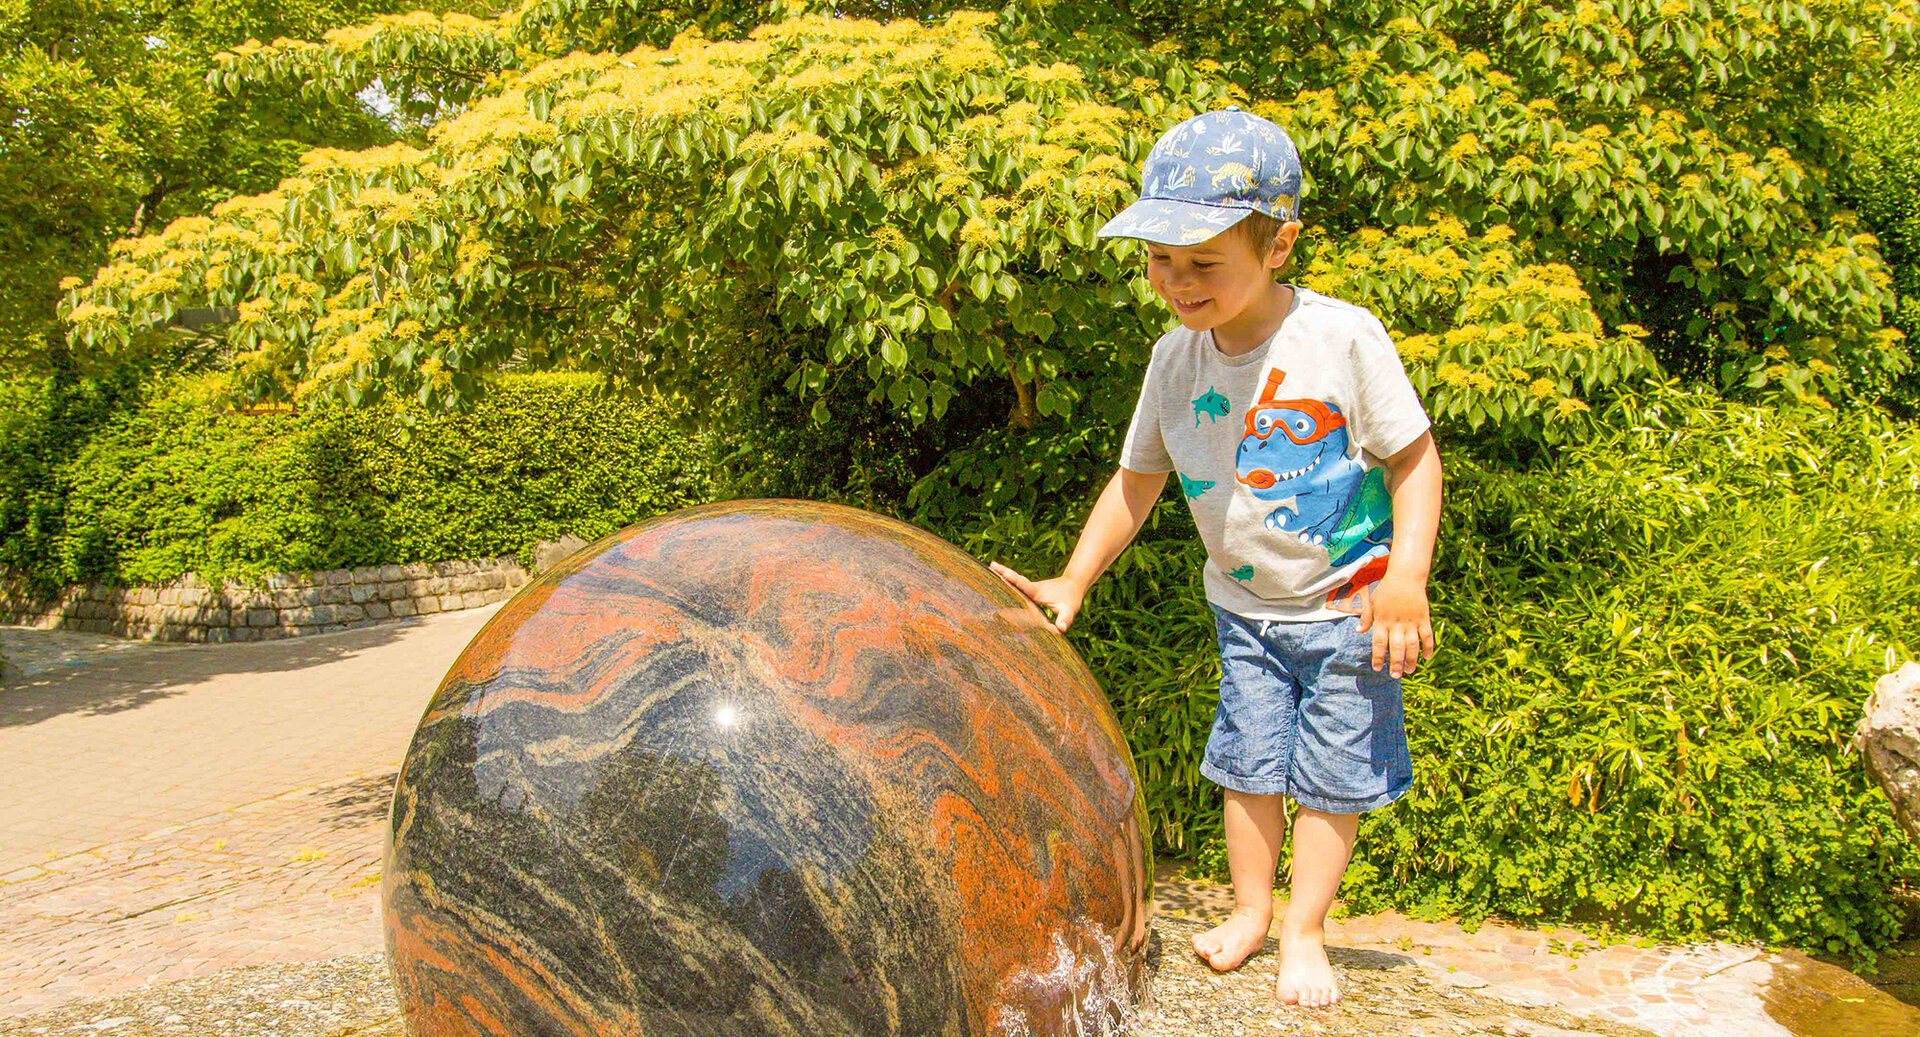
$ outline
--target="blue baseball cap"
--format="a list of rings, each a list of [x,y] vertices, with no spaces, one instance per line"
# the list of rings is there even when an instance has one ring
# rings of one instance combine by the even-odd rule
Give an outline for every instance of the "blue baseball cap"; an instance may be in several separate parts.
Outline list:
[[[1222,110],[1202,113],[1177,124],[1159,138],[1143,164],[1141,197],[1097,230],[1097,237],[1129,237],[1169,245],[1194,245],[1215,236],[1257,211],[1285,222],[1296,219],[1302,176],[1298,150],[1283,129],[1269,120],[1230,106]]]

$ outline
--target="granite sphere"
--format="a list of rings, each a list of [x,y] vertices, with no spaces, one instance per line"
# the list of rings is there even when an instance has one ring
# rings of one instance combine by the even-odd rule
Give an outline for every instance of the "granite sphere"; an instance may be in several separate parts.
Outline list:
[[[382,893],[387,949],[408,1028],[416,1035],[1026,1035],[1119,1033],[1142,996],[1151,868],[1137,773],[1114,715],[1088,669],[1042,614],[969,555],[922,529],[853,508],[761,499],[693,508],[652,519],[591,544],[523,588],[475,636],[430,701],[398,776],[388,832]]]

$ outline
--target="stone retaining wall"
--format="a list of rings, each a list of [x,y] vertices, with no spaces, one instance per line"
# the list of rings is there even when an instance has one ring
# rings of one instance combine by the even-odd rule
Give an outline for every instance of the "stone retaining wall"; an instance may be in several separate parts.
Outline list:
[[[52,597],[31,597],[19,578],[0,577],[0,622],[160,641],[215,642],[263,640],[357,628],[382,621],[479,606],[508,598],[529,580],[530,574],[509,556],[445,562],[376,566],[268,576],[255,584],[229,581],[214,586],[191,576],[156,586],[75,585]]]

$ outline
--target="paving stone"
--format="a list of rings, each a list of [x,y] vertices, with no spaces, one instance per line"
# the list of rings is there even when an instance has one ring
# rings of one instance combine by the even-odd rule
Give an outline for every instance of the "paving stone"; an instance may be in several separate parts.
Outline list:
[[[56,860],[10,886],[0,911],[0,1018],[46,1008],[68,997],[93,997],[128,991],[148,982],[192,978],[240,966],[376,951],[382,940],[377,911],[379,852],[394,771],[384,770],[297,795],[285,795],[218,812],[112,848]],[[278,844],[297,839],[309,861],[289,861]],[[64,965],[50,982],[33,968],[53,961]]]

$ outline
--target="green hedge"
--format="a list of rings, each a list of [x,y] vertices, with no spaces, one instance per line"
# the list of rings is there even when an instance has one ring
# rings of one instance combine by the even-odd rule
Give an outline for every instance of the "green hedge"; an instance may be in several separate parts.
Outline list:
[[[469,413],[430,417],[407,405],[256,416],[221,413],[192,375],[158,381],[141,398],[61,424],[50,385],[12,386],[0,419],[15,449],[0,458],[9,479],[0,500],[9,548],[0,562],[47,585],[89,580],[147,584],[192,572],[217,577],[507,554],[529,561],[533,544],[570,532],[591,540],[642,518],[706,499],[708,465],[697,443],[677,428],[669,407],[596,395],[592,378],[574,375],[505,376]],[[84,440],[60,449],[62,435]]]
[[[1899,891],[1920,884],[1920,851],[1906,839],[1846,742],[1872,681],[1919,645],[1920,431],[1871,412],[1744,405],[1665,387],[1621,399],[1600,416],[1591,440],[1524,467],[1489,464],[1455,445],[1445,450],[1448,498],[1431,593],[1442,651],[1405,684],[1416,784],[1408,798],[1369,817],[1342,895],[1358,910],[1386,907],[1459,916],[1604,921],[1673,939],[1718,933],[1868,957],[1900,935]],[[1072,637],[1108,690],[1136,752],[1159,848],[1220,867],[1220,792],[1197,775],[1219,679],[1213,634],[1197,573],[1202,556],[1180,503],[1169,498],[1139,542],[1098,586]],[[1071,538],[1036,534],[1003,514],[970,534],[970,547],[1050,571]]]

